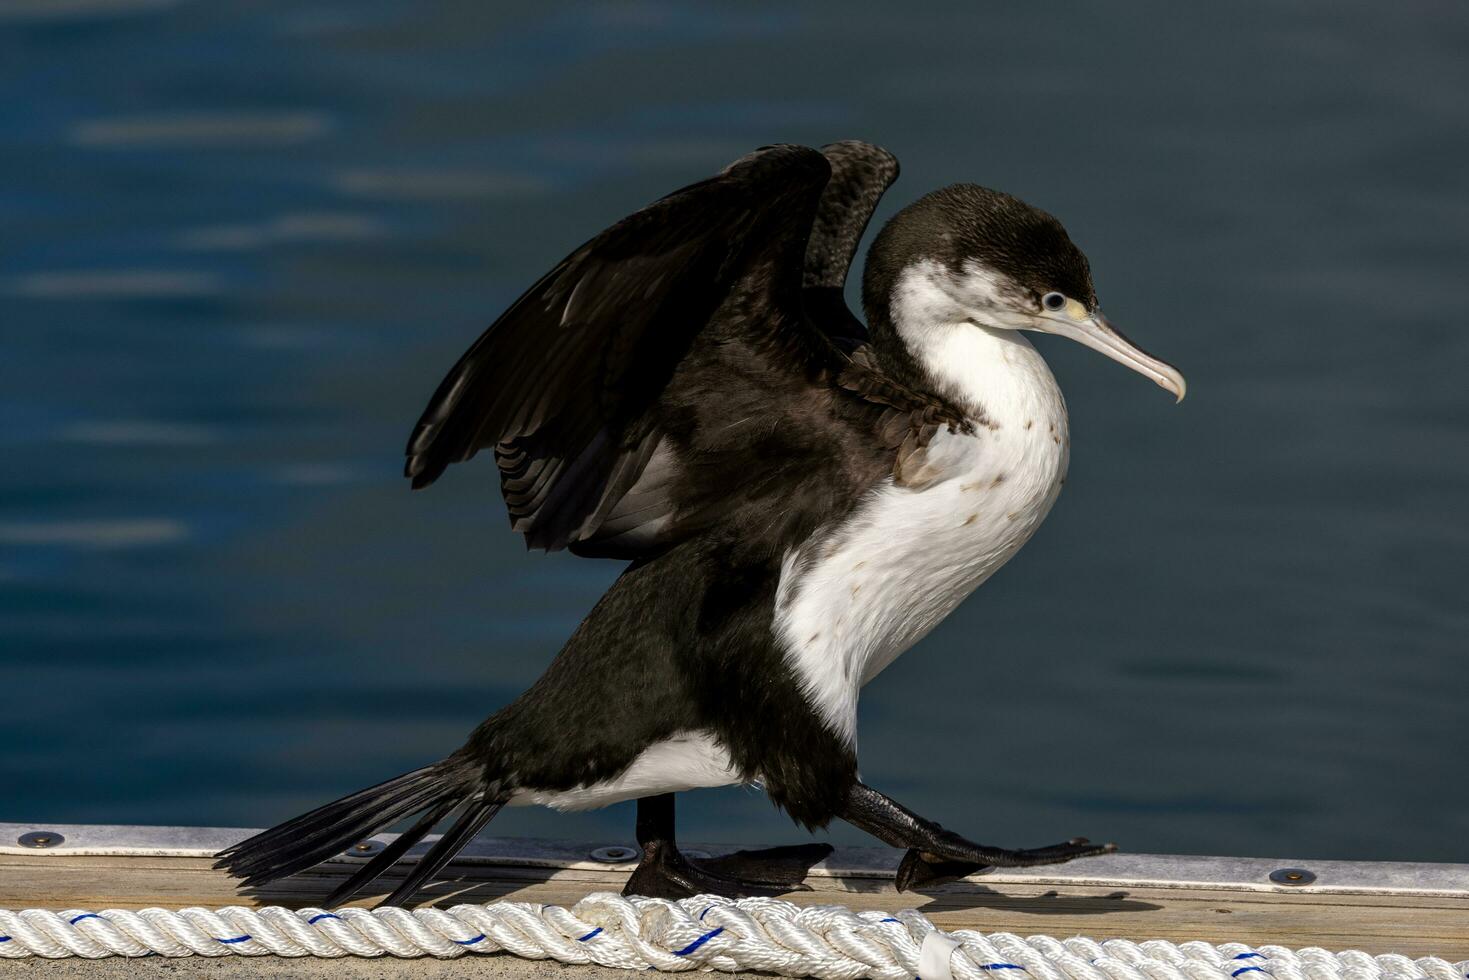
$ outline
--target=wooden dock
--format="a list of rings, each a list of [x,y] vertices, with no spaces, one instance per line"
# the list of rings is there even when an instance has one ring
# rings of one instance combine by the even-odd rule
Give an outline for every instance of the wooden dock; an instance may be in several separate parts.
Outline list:
[[[1066,936],[1244,943],[1439,956],[1452,961],[1469,959],[1469,865],[1318,861],[1116,854],[1063,866],[990,873],[915,894],[898,894],[891,884],[899,853],[888,849],[840,848],[811,869],[805,881],[813,890],[787,896],[796,903],[842,904],[858,910],[917,908],[942,928]],[[246,905],[312,906],[366,858],[346,855],[266,888],[245,892],[211,866],[210,854],[254,831],[239,829],[0,825],[0,908],[85,909]],[[611,843],[480,838],[419,899],[443,905],[501,899],[570,905],[592,891],[620,891],[633,864],[596,849]],[[38,830],[53,835],[49,847],[24,846],[19,839]],[[1308,884],[1277,883],[1270,875],[1288,867],[1308,872],[1285,881],[1315,880]],[[392,875],[355,904],[371,904],[394,886]],[[716,856],[734,848],[689,844]]]

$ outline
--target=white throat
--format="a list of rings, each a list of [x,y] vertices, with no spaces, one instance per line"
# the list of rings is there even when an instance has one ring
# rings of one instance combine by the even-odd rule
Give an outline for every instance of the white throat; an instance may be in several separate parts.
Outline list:
[[[1004,281],[980,267],[970,265],[963,280],[956,280],[937,263],[924,261],[906,270],[893,291],[889,312],[898,335],[943,394],[975,417],[1028,413],[1066,420],[1059,389],[1044,360],[1020,330],[1005,327]]]

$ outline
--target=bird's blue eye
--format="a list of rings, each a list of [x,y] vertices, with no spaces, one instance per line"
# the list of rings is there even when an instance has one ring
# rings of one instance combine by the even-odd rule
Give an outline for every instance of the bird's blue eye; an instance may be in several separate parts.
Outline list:
[[[1049,292],[1042,297],[1041,302],[1044,308],[1051,311],[1060,311],[1066,306],[1067,300],[1065,296],[1058,292]]]

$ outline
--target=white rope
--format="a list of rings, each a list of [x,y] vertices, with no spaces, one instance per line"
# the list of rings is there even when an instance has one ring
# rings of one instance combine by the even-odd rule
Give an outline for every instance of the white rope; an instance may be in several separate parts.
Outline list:
[[[1466,980],[1469,961],[1453,964],[1436,957],[1372,956],[1363,952],[1186,942],[1069,939],[961,930],[945,935],[918,911],[857,913],[839,906],[801,906],[767,897],[734,900],[705,896],[675,902],[598,892],[570,908],[512,902],[407,910],[397,908],[324,910],[244,907],[50,912],[0,910],[0,958],[227,955],[452,957],[504,951],[528,958],[629,969],[749,971],[838,980],[1264,980]]]

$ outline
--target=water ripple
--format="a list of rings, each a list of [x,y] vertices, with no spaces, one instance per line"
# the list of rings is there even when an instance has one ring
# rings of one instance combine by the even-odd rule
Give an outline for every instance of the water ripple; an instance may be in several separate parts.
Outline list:
[[[273,482],[289,486],[327,486],[348,483],[360,478],[359,470],[344,464],[323,462],[297,464],[280,467],[271,474]]]
[[[64,441],[92,445],[131,446],[194,446],[205,445],[216,441],[215,434],[203,426],[142,420],[103,420],[70,424],[61,431],[60,436]]]
[[[220,286],[215,276],[205,273],[179,270],[91,270],[59,272],[37,272],[16,277],[9,282],[7,291],[24,296],[53,299],[142,298],[209,295],[218,291]]]
[[[544,193],[551,188],[546,178],[531,174],[507,172],[417,170],[353,170],[341,173],[333,179],[334,186],[343,193],[387,198],[434,199],[489,198]]]
[[[143,13],[170,8],[178,5],[181,0],[0,0],[0,20],[42,20],[82,18],[123,14]]]
[[[14,545],[51,546],[87,549],[115,549],[173,543],[187,539],[190,535],[189,529],[180,522],[168,519],[118,519],[114,520],[95,520],[0,523],[0,543]]]
[[[199,228],[184,232],[179,237],[179,244],[186,249],[224,251],[243,251],[264,248],[272,245],[359,241],[382,236],[387,230],[381,221],[369,215],[346,213],[311,212],[281,215],[259,223],[218,225]]]
[[[301,111],[280,113],[262,112],[221,112],[184,113],[87,120],[74,125],[69,132],[69,140],[76,145],[100,147],[165,147],[258,146],[304,143],[320,137],[330,129],[330,118],[321,112]]]

